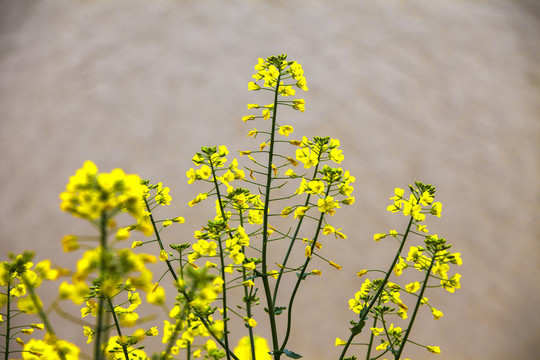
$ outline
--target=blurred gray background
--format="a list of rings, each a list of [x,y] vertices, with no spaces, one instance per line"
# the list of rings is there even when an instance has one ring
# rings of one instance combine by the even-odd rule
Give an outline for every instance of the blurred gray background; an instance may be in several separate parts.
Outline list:
[[[174,205],[162,213],[168,217],[183,215],[188,222],[165,233],[167,243],[186,242],[207,217],[211,204],[191,209],[186,203],[205,188],[186,184],[185,171],[193,166],[190,159],[200,146],[226,144],[232,152],[258,145],[245,134],[262,123],[243,123],[240,119],[259,94],[246,91],[257,59],[284,52],[303,65],[310,92],[300,95],[306,99],[306,114],[283,111],[281,121],[295,126],[294,137],[323,135],[340,139],[346,158],[342,165],[356,175],[354,206],[340,210],[332,221],[350,237],[346,240],[326,240],[323,255],[343,265],[341,273],[321,262],[315,265],[323,270],[323,277],[306,282],[295,309],[296,329],[288,347],[310,359],[336,359],[341,349],[333,347],[335,337],[348,338],[348,322],[355,317],[346,304],[363,282],[354,275],[362,268],[386,267],[390,260],[386,252],[396,248],[389,242],[373,243],[372,234],[405,227],[405,217],[385,212],[395,186],[404,187],[415,180],[436,184],[438,198],[443,204],[443,218],[429,222],[432,231],[446,238],[463,257],[462,289],[453,294],[440,290],[428,294],[430,301],[446,315],[437,322],[426,312],[410,337],[423,344],[440,346],[443,353],[437,356],[410,345],[408,356],[413,359],[489,359],[532,358],[539,353],[540,249],[539,243],[540,163],[540,2],[535,0],[495,1],[359,1],[355,0],[265,1],[33,1],[5,0],[0,2],[0,233],[3,254],[35,248],[39,259],[49,257],[64,267],[75,261],[61,252],[60,239],[66,233],[93,234],[93,229],[59,210],[58,196],[74,171],[90,158],[105,172],[117,167],[171,187]],[[68,325],[58,331],[75,342],[83,335]]]

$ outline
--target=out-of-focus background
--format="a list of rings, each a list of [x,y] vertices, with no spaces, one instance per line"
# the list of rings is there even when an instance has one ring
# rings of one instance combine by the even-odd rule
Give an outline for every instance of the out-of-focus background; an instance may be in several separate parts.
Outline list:
[[[58,197],[73,172],[90,158],[105,172],[117,167],[171,187],[174,204],[165,212],[169,217],[183,215],[188,221],[166,232],[167,243],[185,242],[208,217],[211,204],[189,209],[187,202],[205,188],[187,185],[185,173],[192,165],[190,159],[200,146],[226,144],[232,152],[259,145],[245,135],[260,123],[242,123],[241,117],[249,113],[245,107],[261,94],[246,91],[257,59],[284,52],[303,65],[308,83],[305,114],[281,111],[281,122],[295,126],[294,138],[322,135],[340,139],[346,160],[341,164],[356,176],[354,206],[341,209],[332,221],[348,235],[348,240],[326,240],[323,254],[344,267],[340,272],[321,262],[322,278],[311,279],[302,290],[295,311],[296,330],[288,347],[309,359],[337,359],[340,349],[334,347],[335,337],[348,338],[348,322],[355,317],[346,303],[363,282],[354,275],[363,268],[388,266],[391,242],[373,243],[372,234],[404,226],[405,217],[385,212],[395,186],[403,187],[417,179],[437,186],[437,197],[443,204],[443,217],[430,222],[431,230],[446,238],[463,257],[461,289],[452,294],[440,289],[429,295],[431,303],[446,314],[436,322],[428,311],[410,338],[426,345],[440,345],[443,353],[437,356],[410,345],[408,357],[415,359],[529,359],[539,353],[540,253],[540,125],[540,4],[537,0],[401,1],[316,0],[294,1],[33,1],[5,0],[0,2],[0,235],[2,258],[9,252],[36,249],[39,259],[48,258],[65,267],[75,261],[61,252],[60,239],[66,233],[93,234],[92,228],[60,211]],[[83,335],[64,324],[59,332],[73,341],[81,341]]]

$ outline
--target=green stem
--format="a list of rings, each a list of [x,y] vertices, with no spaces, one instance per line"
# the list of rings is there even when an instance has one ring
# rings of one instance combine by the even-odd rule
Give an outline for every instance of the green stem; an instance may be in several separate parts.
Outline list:
[[[148,212],[150,213],[149,217],[151,221],[158,244],[159,244],[160,250],[165,250],[158,230],[147,200],[146,198],[143,198]],[[171,262],[167,258],[166,263],[168,268],[175,281],[175,283],[178,283],[178,278],[172,266]]]
[[[32,285],[29,281],[24,273],[19,276],[27,288],[28,292],[29,292],[29,296],[33,304],[37,311],[39,317],[43,323],[46,330],[56,340],[56,335],[48,319],[48,318],[43,309]],[[59,356],[63,360],[65,360],[65,355],[62,351],[58,351]],[[9,313],[9,300],[8,302],[8,315]],[[6,354],[8,354],[8,350],[6,348]],[[9,330],[9,324],[8,327]]]
[[[195,311],[195,315],[200,319],[203,324],[212,336],[226,351],[228,355],[232,356],[235,360],[239,360],[230,349],[226,347],[226,346],[217,336],[210,328],[208,323],[203,316],[199,314]],[[150,214],[150,218],[161,250],[165,250],[164,249],[161,239],[157,230],[156,224],[153,218],[152,214]],[[178,285],[178,277],[174,271],[171,264],[169,260],[165,260],[169,270],[175,281]],[[192,301],[188,294],[185,290],[180,289],[179,291],[185,298],[188,304]],[[147,201],[144,199],[148,210],[149,210]],[[180,271],[182,274],[182,266],[180,266]]]
[[[236,360],[240,360],[227,346],[215,333],[216,332],[212,331],[208,322],[204,317],[205,316],[201,315],[196,311],[195,310],[195,314],[209,332],[214,339],[218,342],[221,347],[225,349],[225,350],[230,356]],[[179,292],[185,297],[187,302],[190,303],[192,300],[184,289],[180,289]],[[196,309],[191,308],[194,310]]]
[[[103,356],[103,352],[101,348],[103,337],[103,329],[104,311],[103,313],[104,305],[104,298],[100,288],[99,295],[98,316],[97,320],[96,335],[96,340],[94,346],[94,360],[101,360]],[[107,247],[107,222],[108,218],[106,213],[104,211],[101,216],[99,224],[100,230],[100,241],[101,253],[99,267],[99,273],[98,277],[101,281],[100,286],[102,286],[103,279],[105,272],[105,266]]]
[[[400,257],[405,244],[414,219],[412,215],[408,224],[407,228],[395,257],[387,272],[385,277],[378,290],[366,310],[362,309],[361,315],[358,323],[362,323],[366,318],[370,310],[378,299],[388,281],[389,278],[394,268]],[[352,341],[357,334],[352,332],[338,360],[343,360],[344,357]]]
[[[320,233],[322,222],[324,218],[325,213],[321,213],[317,226],[317,229],[311,244],[311,256],[307,257],[299,275],[289,301],[288,308],[287,325],[286,334],[283,341],[280,351],[284,350],[289,338],[292,326],[292,308],[296,294],[299,288],[300,284],[304,277],[305,272],[310,261],[313,255],[318,237]],[[326,191],[325,198],[330,194],[331,184],[329,183]]]
[[[267,258],[268,231],[268,222],[271,184],[272,180],[272,167],[274,151],[275,137],[275,131],[279,90],[280,81],[282,73],[280,64],[278,64],[279,73],[274,91],[273,111],[272,118],[270,143],[267,168],[267,179],[265,191],[265,198],[263,219],[262,260],[262,280],[265,292],[272,335],[272,343],[274,359],[279,360],[281,355],[280,351],[278,351],[279,346],[275,314],[275,307],[268,279]]]
[[[274,290],[273,299],[273,303],[276,303],[277,299],[278,290],[282,277],[285,268],[291,253],[292,253],[292,249],[296,240],[302,224],[304,219],[305,218],[301,217],[298,222],[297,226],[293,235],[282,264],[283,268],[281,266]],[[311,194],[308,194],[305,202],[304,207],[308,205],[310,200]],[[314,170],[313,177],[314,179],[318,170],[319,162],[318,162]],[[319,161],[321,155],[319,153]]]
[[[416,317],[423,298],[423,295],[427,286],[428,280],[434,264],[437,253],[437,251],[435,251],[431,260],[431,262],[426,274],[421,290],[412,315],[404,337],[402,343],[396,356],[395,357],[396,360],[399,360],[405,346],[408,338],[413,326]]]
[[[170,358],[170,354],[173,347],[175,343],[179,333],[182,329],[182,322],[183,322],[182,318],[177,318],[176,321],[172,334],[169,340],[165,351],[162,353],[161,358],[163,360]],[[186,310],[189,306],[187,304],[184,308],[184,313]]]
[[[223,293],[222,300],[223,308],[224,332],[224,342],[227,350],[226,354],[228,360],[230,360],[231,352],[229,346],[228,328],[227,313],[227,292],[225,286],[223,286]],[[225,212],[223,207],[222,198],[219,189],[219,185],[217,181],[214,165],[210,157],[208,158],[212,173],[214,185],[216,192],[220,209],[221,215],[224,221],[227,222]],[[218,241],[220,262],[221,268],[221,276],[224,283],[226,283],[225,266],[223,248],[222,240],[219,237]]]
[[[370,357],[373,343],[374,339],[374,335],[373,332],[371,332],[370,341],[369,340],[368,350],[366,354],[366,360],[370,360]],[[373,324],[373,326],[371,327],[375,328],[377,324],[377,317],[374,317]]]
[[[6,295],[7,299],[7,303],[6,324],[6,336],[5,355],[4,360],[8,360],[9,356],[10,334],[11,326],[10,321],[11,323],[11,296],[10,292],[11,288],[11,276],[10,274],[10,279],[8,282],[7,287],[7,291]]]
[[[244,285],[244,296],[246,300],[246,316],[250,319],[252,315],[251,310],[251,297],[252,295],[250,290],[248,293],[248,287]],[[256,360],[255,345],[253,330],[251,326],[249,326],[248,329],[249,336],[251,348],[251,352],[252,360]],[[244,267],[242,267],[242,276],[244,282],[247,278],[246,271]],[[242,213],[243,212],[239,211],[240,222],[240,226],[244,227],[243,226],[243,220]],[[245,246],[242,247],[242,251],[245,255]]]
[[[117,318],[111,299],[107,295],[107,298],[108,304],[112,314],[117,333],[119,337],[122,337],[122,334],[118,319]],[[125,359],[129,360],[129,356],[126,345],[122,344],[122,347]]]

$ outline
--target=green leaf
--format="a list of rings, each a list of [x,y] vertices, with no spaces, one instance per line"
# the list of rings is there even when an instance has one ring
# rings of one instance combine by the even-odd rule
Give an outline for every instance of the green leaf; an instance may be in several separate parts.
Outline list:
[[[279,315],[282,314],[283,310],[287,309],[285,308],[287,307],[275,307],[274,313],[275,315]]]
[[[283,350],[283,351],[286,356],[293,359],[298,359],[302,358],[302,356],[292,351],[290,351],[286,349]]]
[[[352,334],[357,335],[361,333],[363,326],[364,328],[365,322],[366,321],[362,321],[360,322],[355,324],[350,330],[352,333]]]
[[[299,274],[301,273],[296,273],[296,274],[299,279],[301,276],[301,280],[305,280],[308,274],[309,273],[305,273],[301,275]]]

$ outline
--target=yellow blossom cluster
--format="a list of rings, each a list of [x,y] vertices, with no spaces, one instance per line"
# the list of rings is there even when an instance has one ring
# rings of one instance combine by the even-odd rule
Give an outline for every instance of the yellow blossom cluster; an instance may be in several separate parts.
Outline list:
[[[144,203],[142,202],[143,194],[148,190],[146,186],[142,184],[139,176],[126,174],[120,169],[115,169],[110,173],[98,173],[98,168],[92,161],[86,161],[81,169],[77,170],[76,174],[71,176],[64,192],[59,196],[62,201],[60,206],[62,210],[71,213],[72,215],[93,221],[98,219],[105,214],[113,217],[115,213],[123,211],[128,213],[138,220],[144,217],[145,213]]]

